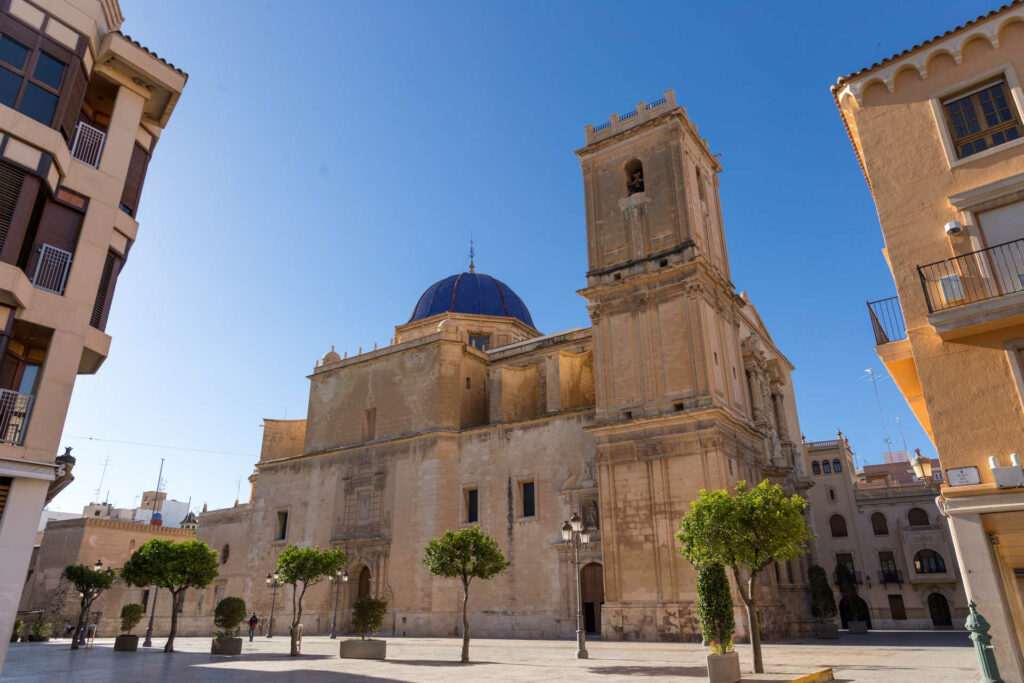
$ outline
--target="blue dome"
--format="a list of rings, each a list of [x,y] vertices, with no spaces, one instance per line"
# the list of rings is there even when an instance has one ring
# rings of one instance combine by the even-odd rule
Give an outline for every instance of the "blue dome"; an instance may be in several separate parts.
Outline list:
[[[409,322],[423,319],[443,313],[450,312],[481,315],[513,317],[534,328],[531,315],[522,300],[506,285],[497,279],[485,274],[464,272],[446,278],[430,286],[422,295],[416,305]]]

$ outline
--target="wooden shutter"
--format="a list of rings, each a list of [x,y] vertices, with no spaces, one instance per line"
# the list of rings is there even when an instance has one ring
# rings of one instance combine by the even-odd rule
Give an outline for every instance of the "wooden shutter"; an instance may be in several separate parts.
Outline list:
[[[138,203],[150,157],[149,152],[137,143],[133,149],[122,195],[121,204],[129,208],[133,217],[138,207]]]
[[[108,252],[102,273],[89,325],[104,331],[109,309],[109,300],[113,288],[114,270],[117,260],[116,255],[112,252]]]
[[[68,78],[72,80],[64,92],[61,105],[63,108],[60,119],[60,131],[67,142],[71,144],[75,131],[75,127],[79,119],[87,85],[88,79],[80,63],[76,58],[68,66],[69,71]]]
[[[7,501],[13,481],[12,477],[0,477],[0,520],[2,520],[6,506]]]
[[[17,377],[20,364],[18,357],[9,352],[5,352],[0,360],[0,388],[14,391],[17,390]]]
[[[0,249],[2,249],[7,236],[25,175],[22,171],[6,164],[0,164]]]

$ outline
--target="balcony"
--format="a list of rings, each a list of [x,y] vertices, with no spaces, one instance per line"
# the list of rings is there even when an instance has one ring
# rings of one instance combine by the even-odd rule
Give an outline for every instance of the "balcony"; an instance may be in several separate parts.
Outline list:
[[[70,150],[72,157],[95,168],[98,167],[105,141],[106,132],[87,123],[79,121],[76,126]]]
[[[896,584],[901,585],[904,580],[902,571],[897,569],[882,569],[878,571],[878,582],[883,585],[892,584]]]
[[[876,340],[876,346],[906,339],[906,328],[898,296],[875,301],[867,302],[872,329]]]
[[[863,577],[860,571],[852,571],[848,572],[853,579],[853,583],[860,585],[863,583]],[[833,575],[833,583],[839,586],[839,574],[838,570],[834,570]]]
[[[33,396],[29,394],[21,394],[10,390],[0,389],[0,443],[20,445],[23,441],[33,401]]]
[[[39,255],[32,281],[36,287],[62,295],[63,293],[72,259],[72,253],[49,244],[44,243],[39,248]]]
[[[947,259],[917,268],[928,306],[929,313],[935,313],[1024,291],[1024,238]]]

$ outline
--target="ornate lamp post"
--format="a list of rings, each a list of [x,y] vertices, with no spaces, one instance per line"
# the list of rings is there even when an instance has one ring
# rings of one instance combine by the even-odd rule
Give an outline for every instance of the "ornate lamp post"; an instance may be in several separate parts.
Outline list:
[[[336,570],[334,575],[329,576],[330,581],[334,584],[334,614],[331,627],[330,638],[334,640],[337,636],[337,630],[336,625],[337,617],[338,591],[341,583],[347,583],[349,579],[348,572],[339,568]]]
[[[272,629],[274,614],[274,610],[276,598],[276,590],[280,587],[278,571],[275,571],[271,574],[267,574],[265,579],[267,586],[272,589],[272,604],[270,616],[268,622],[268,627],[266,635],[267,638],[272,637]]]
[[[568,521],[563,522],[561,529],[562,538],[568,548],[573,549],[573,558],[568,561],[575,566],[577,602],[576,616],[577,628],[576,632],[577,638],[576,659],[587,659],[589,655],[586,649],[585,634],[582,621],[582,601],[579,552],[581,548],[589,543],[590,537],[590,530],[586,528],[578,514],[574,512]]]
[[[920,453],[920,449],[915,449],[916,456],[911,458],[910,462],[916,476],[923,480],[927,486],[931,486],[932,482],[932,463],[930,459]]]

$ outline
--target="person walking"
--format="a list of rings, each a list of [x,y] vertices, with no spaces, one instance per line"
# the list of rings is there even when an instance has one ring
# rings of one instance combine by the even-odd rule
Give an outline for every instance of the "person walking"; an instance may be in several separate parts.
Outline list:
[[[254,635],[259,620],[254,610],[248,622],[249,628],[248,636],[251,643],[253,641]]]

